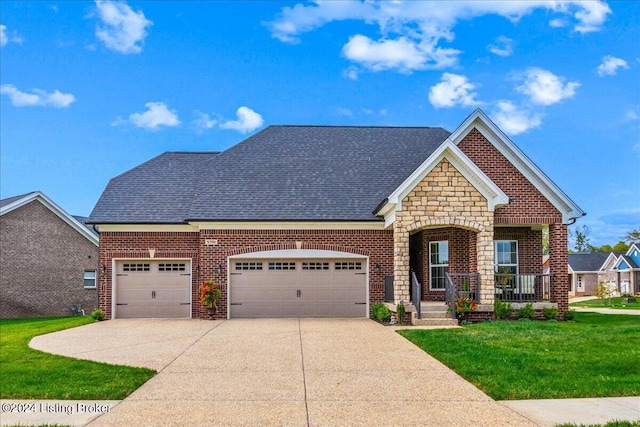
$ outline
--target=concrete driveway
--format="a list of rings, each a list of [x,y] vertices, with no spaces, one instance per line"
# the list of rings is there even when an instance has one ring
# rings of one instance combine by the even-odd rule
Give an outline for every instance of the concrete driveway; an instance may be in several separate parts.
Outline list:
[[[158,374],[110,411],[93,421],[89,426],[164,426],[217,425],[340,426],[375,425],[438,426],[444,425],[505,426],[533,426],[537,425],[510,409],[497,403],[436,360],[388,328],[366,319],[282,319],[205,321],[195,320],[155,320],[112,320],[34,338],[30,345],[37,349],[70,356],[113,363],[155,368]]]

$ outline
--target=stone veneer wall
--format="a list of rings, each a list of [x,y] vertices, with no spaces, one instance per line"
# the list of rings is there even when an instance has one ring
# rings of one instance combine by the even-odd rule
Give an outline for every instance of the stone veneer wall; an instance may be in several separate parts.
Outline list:
[[[477,232],[476,246],[477,266],[482,284],[480,304],[493,304],[494,293],[493,280],[493,212],[488,211],[486,199],[474,188],[472,184],[445,159],[438,163],[415,188],[402,200],[402,209],[396,213],[396,220],[394,224],[394,298],[396,302],[409,299],[410,278],[409,273],[409,235],[422,229],[442,227],[455,227]]]

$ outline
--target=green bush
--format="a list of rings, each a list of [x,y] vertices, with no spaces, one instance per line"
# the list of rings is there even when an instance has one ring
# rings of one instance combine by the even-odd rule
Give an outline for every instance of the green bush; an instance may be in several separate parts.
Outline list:
[[[497,320],[503,320],[509,318],[513,312],[513,308],[511,303],[507,302],[503,302],[498,299],[494,299],[494,313]]]
[[[391,312],[384,303],[377,303],[372,306],[372,314],[374,318],[381,322],[386,322],[390,321],[391,317]]]
[[[91,313],[91,317],[94,319],[98,321],[103,321],[105,318],[105,313],[100,309],[96,309]]]
[[[405,316],[406,310],[404,304],[400,303],[397,306],[397,315],[398,323],[403,325]]]
[[[542,308],[542,313],[546,320],[555,320],[557,317],[558,311],[557,307],[553,306],[546,306]]]
[[[565,321],[573,321],[575,318],[576,311],[574,310],[566,310],[564,313],[563,317]]]
[[[533,304],[529,302],[523,307],[518,310],[518,317],[521,319],[526,319],[533,320],[535,317],[535,311],[533,307]]]

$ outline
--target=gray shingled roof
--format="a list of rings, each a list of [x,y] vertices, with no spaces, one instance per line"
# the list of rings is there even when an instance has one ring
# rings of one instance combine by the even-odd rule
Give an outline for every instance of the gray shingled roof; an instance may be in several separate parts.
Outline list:
[[[89,221],[89,217],[79,216],[73,215],[73,218],[79,222],[90,232],[97,237],[99,237],[99,233],[94,229],[92,224],[88,224],[87,222]]]
[[[14,196],[0,200],[0,208],[8,205],[25,197],[34,193],[35,192],[28,192],[30,193],[21,194],[23,195]]]
[[[568,254],[568,262],[573,271],[580,272],[584,272],[591,271],[595,272],[599,271],[602,266],[609,256],[610,252],[579,252],[577,253],[572,253]]]
[[[451,133],[441,128],[417,127],[271,126],[221,153],[166,153],[111,180],[90,216],[90,221],[96,223],[177,223],[189,220],[290,220],[294,221],[327,220],[341,220],[362,221],[379,220],[373,213],[376,206],[407,178]]]

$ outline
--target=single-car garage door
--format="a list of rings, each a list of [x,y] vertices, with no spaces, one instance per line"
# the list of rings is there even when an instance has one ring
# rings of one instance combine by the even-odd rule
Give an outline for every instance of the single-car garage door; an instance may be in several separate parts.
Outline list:
[[[115,318],[191,318],[191,270],[189,261],[180,260],[172,261],[134,261],[121,261],[116,264]]]
[[[230,314],[232,318],[291,317],[367,317],[367,259],[341,259],[311,258],[300,259],[284,258],[247,259],[237,258],[230,261],[231,274],[230,301]]]

